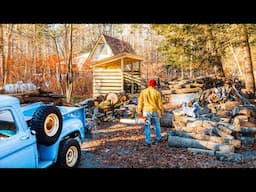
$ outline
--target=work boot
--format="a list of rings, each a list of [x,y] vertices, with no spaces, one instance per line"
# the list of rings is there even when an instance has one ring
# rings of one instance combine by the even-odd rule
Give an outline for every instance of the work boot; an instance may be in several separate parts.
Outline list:
[[[145,148],[146,147],[150,147],[152,145],[149,143],[144,143]]]

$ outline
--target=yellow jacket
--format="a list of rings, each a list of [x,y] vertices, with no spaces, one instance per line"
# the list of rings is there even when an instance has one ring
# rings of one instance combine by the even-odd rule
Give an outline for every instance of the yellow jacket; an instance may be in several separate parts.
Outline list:
[[[161,112],[163,115],[164,109],[163,107],[161,95],[159,91],[152,87],[149,87],[141,91],[138,102],[138,113],[143,111],[148,112]]]

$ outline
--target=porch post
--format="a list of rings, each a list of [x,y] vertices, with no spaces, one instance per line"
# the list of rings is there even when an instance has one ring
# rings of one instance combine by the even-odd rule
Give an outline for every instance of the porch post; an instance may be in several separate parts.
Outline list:
[[[132,80],[131,91],[132,96],[134,93],[134,76],[133,71],[134,69],[133,64],[135,63],[131,63],[131,76]]]
[[[121,59],[121,92],[125,91],[124,90],[124,65],[123,56]]]

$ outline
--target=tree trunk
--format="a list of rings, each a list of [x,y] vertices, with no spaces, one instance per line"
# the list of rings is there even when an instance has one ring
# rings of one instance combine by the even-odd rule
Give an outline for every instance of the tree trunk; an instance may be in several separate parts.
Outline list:
[[[242,136],[240,139],[242,144],[248,145],[249,144],[254,144],[255,139],[253,138],[255,137]]]
[[[215,155],[215,151],[211,150],[202,149],[194,148],[188,148],[187,150],[194,153],[206,153],[211,156],[214,156]]]
[[[3,84],[3,87],[5,82],[4,80],[6,75],[5,72],[5,59],[4,48],[4,44],[3,29],[3,24],[0,24],[0,57],[1,57],[0,59],[1,71],[0,71],[2,75],[2,79],[1,80]]]
[[[241,25],[242,30],[241,31],[242,45],[244,52],[244,69],[245,85],[246,89],[250,92],[254,94],[255,94],[255,81],[253,72],[253,68],[251,54],[250,48],[248,40],[248,34],[247,32],[246,25],[244,24]]]
[[[67,74],[66,91],[66,100],[69,104],[71,101],[72,92],[73,86],[73,78],[72,61],[72,50],[73,46],[72,42],[73,30],[73,26],[74,25],[70,24],[70,38],[69,49],[69,53],[67,67]]]
[[[186,138],[174,136],[168,136],[168,145],[171,147],[182,147],[189,148],[187,147],[194,148],[205,149],[209,149],[215,151],[230,152],[234,152],[234,146],[222,144],[206,141],[197,140],[193,139]]]
[[[229,47],[231,51],[233,56],[238,68],[239,72],[239,73],[242,77],[243,73],[241,69],[240,63],[238,59],[237,54],[235,54],[234,49],[232,45],[231,43]]]
[[[51,34],[52,39],[53,39],[57,55],[58,61],[56,65],[56,78],[59,89],[60,87],[61,93],[61,94],[65,93],[63,91],[62,85],[61,81],[62,83],[61,71],[60,56],[58,48],[57,39],[57,37],[52,35]]]
[[[6,84],[8,82],[9,84],[11,80],[10,75],[12,67],[12,57],[11,59],[12,55],[11,57],[12,49],[12,38],[13,24],[9,24],[8,32],[7,37],[7,43],[8,41],[7,45],[8,49],[7,48],[7,53],[6,68],[6,75],[4,80],[4,84]]]
[[[221,137],[205,135],[206,134],[202,134],[188,133],[184,131],[174,130],[170,131],[169,131],[168,135],[175,136],[183,137],[185,138],[201,140],[206,141],[210,141],[216,143],[232,145],[237,148],[239,148],[241,145],[241,141],[236,139],[225,139]]]
[[[35,23],[34,25],[33,32],[33,36],[32,43],[34,48],[33,49],[31,45],[32,51],[32,62],[33,66],[31,67],[31,71],[32,75],[34,75],[37,81],[39,81],[39,77],[35,76],[37,75],[37,66],[36,62],[37,54],[37,31]]]
[[[160,123],[161,127],[172,127],[173,126],[172,123],[172,114],[168,112],[169,113],[164,113],[162,117],[160,119]]]
[[[217,159],[223,161],[239,162],[243,161],[242,160],[242,155],[238,153],[228,152],[226,152],[216,151],[216,155],[215,153]]]

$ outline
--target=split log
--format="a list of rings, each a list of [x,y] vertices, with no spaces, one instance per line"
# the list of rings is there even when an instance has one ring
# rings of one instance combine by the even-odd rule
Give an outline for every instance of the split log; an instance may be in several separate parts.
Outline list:
[[[240,139],[242,144],[246,144],[244,145],[250,144],[254,144],[254,140],[256,140],[252,137],[242,136]]]
[[[215,151],[230,152],[234,152],[234,146],[222,144],[220,144],[208,141],[204,141],[192,139],[175,136],[170,136],[169,134],[168,139],[168,145],[171,147],[182,147],[186,148],[190,147],[191,148],[208,149]]]
[[[172,121],[172,114],[168,113],[164,113],[164,114],[160,119],[160,123],[161,127],[172,127],[173,126]]]
[[[236,116],[237,114],[241,114],[245,115],[249,113],[250,116],[256,116],[256,107],[253,105],[240,105],[236,107],[233,111],[233,116]],[[247,111],[244,111],[245,110]]]
[[[241,110],[241,107],[239,111],[235,110],[234,109],[235,114],[233,114],[234,116],[239,114],[240,115],[244,115],[248,117],[248,118],[251,117],[255,116],[255,114],[253,110],[245,108],[242,108]]]
[[[39,102],[50,103],[54,103],[56,105],[64,105],[63,98],[63,97],[58,98],[54,97],[42,96],[34,97],[31,96],[27,97],[17,97],[19,98],[21,103],[23,104],[24,103],[30,103]]]
[[[221,124],[218,124],[217,127],[219,130],[229,135],[231,135],[232,131],[233,130],[228,129],[228,128]]]
[[[213,121],[205,120],[203,120],[203,122],[202,126],[206,128],[213,127],[217,126],[217,122]]]
[[[202,89],[198,87],[194,88],[184,88],[178,89],[166,90],[165,89],[164,94],[179,94],[192,93],[196,93],[201,91]]]
[[[200,111],[199,109],[199,114],[201,115],[205,114],[209,114],[210,113],[210,109],[209,108],[201,107]]]
[[[227,112],[222,110],[218,111],[216,113],[217,116],[222,117],[222,118],[227,116]]]
[[[173,116],[173,119],[176,121],[178,121],[184,124],[185,126],[187,124],[188,118],[185,116]]]
[[[211,103],[217,103],[219,100],[218,96],[214,93],[213,93],[208,97],[208,101]]]
[[[214,156],[215,155],[215,151],[211,150],[202,149],[194,148],[187,148],[188,151],[195,153],[206,153],[211,156]]]
[[[240,131],[240,129],[237,130],[232,124],[224,122],[218,122],[218,125],[223,125],[229,129],[233,131]]]
[[[173,121],[172,119],[172,124],[175,129],[180,129],[181,127],[185,127],[185,125],[184,124],[180,124],[182,123],[178,121]]]
[[[103,100],[100,104],[99,102],[99,108],[103,108],[101,109],[106,108],[111,106],[111,102],[107,100],[104,101]]]
[[[231,118],[220,118],[220,122],[229,123],[231,122]]]
[[[247,133],[256,134],[256,128],[240,127],[240,132],[244,134]]]
[[[189,120],[187,123],[187,127],[198,127],[207,128],[217,126],[217,122],[213,121],[205,120]]]
[[[228,110],[232,110],[236,107],[241,104],[239,101],[227,101],[227,102],[220,104],[220,108],[226,111]]]
[[[196,87],[198,87],[203,88],[204,86],[204,84],[198,83],[192,83],[191,86]]]
[[[255,160],[256,158],[256,152],[254,151],[244,151],[246,152],[242,153],[242,159],[243,161],[248,160]]]
[[[190,127],[186,126],[188,127],[182,126],[184,127],[180,126],[178,126],[176,127],[175,125],[175,129],[188,132],[191,133],[204,134],[208,135],[212,135],[212,127],[207,128],[201,127]]]
[[[236,139],[226,139],[221,137],[213,136],[206,135],[202,134],[188,133],[183,131],[177,130],[172,130],[168,132],[168,135],[175,136],[183,137],[185,138],[196,139],[205,141],[209,141],[222,144],[227,144],[232,145],[237,148],[241,147],[241,141]]]
[[[237,118],[237,119],[235,118],[233,122],[233,126],[234,126],[236,130],[238,130],[242,132],[247,132],[247,129],[252,129],[250,130],[252,131],[248,130],[249,132],[247,133],[251,132],[252,133],[256,132],[253,130],[256,129],[256,124],[253,122],[245,121]],[[243,128],[243,131],[240,130]]]
[[[249,120],[248,116],[244,115],[235,115],[237,116],[233,117],[233,121],[237,121],[242,120],[247,121]],[[237,120],[237,119],[238,119],[239,120]]]
[[[240,121],[240,126],[242,127],[255,128],[256,128],[256,124],[254,122],[246,121],[242,121],[244,120]]]
[[[124,105],[123,107],[128,109],[128,111],[135,112],[136,112],[137,108],[137,105],[133,104],[126,104],[128,105]]]
[[[241,162],[242,160],[242,155],[238,153],[230,152],[226,152],[216,151],[216,155],[215,153],[217,159],[223,161],[228,161],[237,162]]]
[[[225,138],[230,139],[234,139],[234,137],[230,135],[229,135],[224,132],[220,130],[216,127],[213,127],[212,131],[214,131],[212,132],[220,136],[221,137],[227,139]]]
[[[212,113],[217,113],[219,105],[218,107],[218,104],[211,103],[206,106],[210,109],[211,114]]]
[[[104,100],[110,101],[111,104],[114,105],[119,101],[119,96],[115,93],[109,93],[106,95],[106,99]]]
[[[251,105],[250,101],[240,94],[239,92],[234,85],[232,87],[234,90],[237,96],[240,98],[244,105]]]

